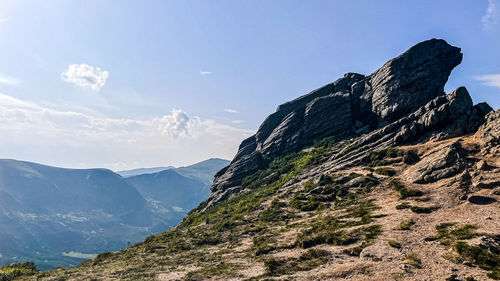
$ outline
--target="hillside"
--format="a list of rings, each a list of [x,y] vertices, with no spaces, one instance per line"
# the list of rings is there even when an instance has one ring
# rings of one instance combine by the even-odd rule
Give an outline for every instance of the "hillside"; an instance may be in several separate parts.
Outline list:
[[[265,120],[255,135],[242,142],[237,154],[229,166],[218,172],[212,185],[212,194],[173,229],[161,234],[153,235],[131,248],[113,253],[104,253],[76,267],[20,276],[18,280],[469,280],[500,279],[500,219],[499,215],[500,185],[500,111],[494,111],[485,103],[474,105],[466,89],[461,87],[446,95],[443,89],[450,73],[462,60],[460,49],[449,45],[443,40],[432,39],[418,44],[386,64],[369,76],[351,73],[302,97],[282,105]]]
[[[150,174],[155,173],[174,168],[173,166],[167,166],[163,167],[143,168],[132,169],[130,170],[126,170],[115,172],[125,178],[139,175],[146,174]]]
[[[209,159],[189,166],[169,169],[163,171],[133,176],[126,179],[127,182],[134,186],[156,211],[157,213],[161,213],[165,210],[172,208],[180,213],[187,214],[188,211],[194,208],[201,202],[207,198],[210,194],[209,186],[216,172],[229,164],[229,161],[220,159]]]
[[[205,179],[216,174],[212,170],[222,168],[227,162],[210,159],[185,168],[199,173],[200,179],[180,175],[176,172],[168,170],[163,173],[142,175],[125,179],[109,170],[101,169],[67,169],[14,160],[0,160],[0,241],[0,265],[21,261],[34,261],[37,267],[43,269],[51,269],[60,266],[74,266],[104,250],[113,251],[125,248],[128,244],[140,241],[152,233],[162,232],[179,223],[189,210],[208,197],[210,188]],[[205,166],[214,164],[211,171]]]

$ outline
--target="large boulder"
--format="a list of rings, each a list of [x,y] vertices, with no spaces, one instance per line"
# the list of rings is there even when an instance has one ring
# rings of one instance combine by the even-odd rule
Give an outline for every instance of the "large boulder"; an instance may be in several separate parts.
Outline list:
[[[426,156],[416,164],[410,167],[403,173],[403,177],[408,181],[415,183],[429,183],[453,176],[463,171],[466,167],[465,156],[463,153],[459,142],[454,142],[454,143],[443,148],[437,149]]]
[[[396,120],[414,110],[436,97],[444,94],[444,86],[451,72],[462,61],[462,55],[459,48],[451,46],[443,40],[432,39],[416,45],[398,57],[389,61],[381,68],[371,75],[368,83],[372,88],[368,90],[365,98],[371,98],[372,102],[372,111],[379,119],[383,123],[388,123]]]

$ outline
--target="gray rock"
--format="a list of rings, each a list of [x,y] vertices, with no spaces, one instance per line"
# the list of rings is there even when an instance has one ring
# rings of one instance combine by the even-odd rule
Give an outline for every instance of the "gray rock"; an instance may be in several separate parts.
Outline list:
[[[465,161],[465,157],[462,153],[460,144],[457,142],[432,152],[415,165],[410,167],[403,173],[403,177],[407,180],[414,183],[429,183],[437,181],[441,179],[453,176],[463,171],[466,166]]]
[[[481,240],[480,247],[486,250],[488,250],[496,254],[500,254],[500,235],[496,235],[492,236],[487,236],[482,238]]]
[[[237,154],[229,166],[218,173],[211,187],[213,193],[209,199],[209,206],[217,201],[212,199],[226,197],[228,188],[234,193],[241,189],[242,182],[245,177],[266,166],[269,160],[309,147],[316,141],[332,135],[339,141],[355,137],[362,136],[357,145],[361,149],[338,154],[343,160],[338,163],[351,162],[369,149],[407,142],[429,135],[442,139],[475,131],[482,123],[485,115],[490,108],[485,103],[474,106],[466,89],[460,88],[448,95],[444,94],[443,88],[453,68],[461,62],[462,56],[459,48],[451,46],[443,40],[431,39],[420,43],[393,59],[369,76],[349,72],[339,79],[292,101],[280,105],[275,112],[266,118],[255,135],[242,142]],[[441,135],[436,136],[435,131],[442,131]],[[358,153],[358,156],[346,156]]]
[[[486,121],[484,123],[477,131],[474,137],[480,139],[484,146],[489,147],[500,147],[500,109],[498,110],[489,112],[486,117]]]
[[[444,94],[444,85],[447,81],[452,69],[456,67],[462,61],[462,55],[459,48],[450,46],[444,40],[432,39],[418,44],[396,58],[389,61],[385,65],[370,76],[372,107],[372,112],[378,116],[379,120],[388,123],[394,121],[415,110],[426,103],[430,100],[436,97]]]

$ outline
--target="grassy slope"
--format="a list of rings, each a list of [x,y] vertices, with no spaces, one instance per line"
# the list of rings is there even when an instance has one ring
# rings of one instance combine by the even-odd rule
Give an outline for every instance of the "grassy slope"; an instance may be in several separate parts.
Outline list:
[[[487,235],[478,230],[499,229],[498,221],[485,222],[483,216],[497,214],[498,206],[484,206],[477,210],[466,204],[457,204],[454,189],[432,185],[411,185],[397,178],[408,165],[402,162],[403,151],[396,149],[368,155],[369,163],[334,173],[325,172],[321,182],[310,178],[311,171],[321,169],[331,154],[344,145],[325,142],[315,148],[273,161],[266,170],[260,171],[245,180],[244,185],[247,190],[203,212],[204,203],[190,213],[176,228],[161,234],[152,236],[131,248],[115,253],[103,253],[93,260],[74,268],[41,273],[24,279],[69,280],[188,280],[223,279],[256,280],[280,278],[302,280],[307,279],[396,280],[403,279],[416,280],[420,278],[443,279],[453,273],[473,276],[478,280],[484,279],[488,273],[493,277],[499,267],[481,265],[485,259],[473,249],[466,246]],[[456,219],[475,226],[466,230],[477,234],[460,236],[439,232],[438,225]],[[478,264],[486,270],[464,266],[464,261]],[[413,148],[423,153],[434,146]],[[493,264],[497,257],[492,255]]]

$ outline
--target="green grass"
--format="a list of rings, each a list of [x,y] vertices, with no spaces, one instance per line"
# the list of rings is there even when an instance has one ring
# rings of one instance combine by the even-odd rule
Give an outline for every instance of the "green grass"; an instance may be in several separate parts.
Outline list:
[[[462,241],[460,241],[455,244],[455,250],[463,259],[473,263],[477,265],[482,269],[486,270],[491,271],[488,276],[493,279],[500,279],[500,277],[498,274],[500,271],[500,255],[491,252],[487,250],[477,246],[472,246]]]
[[[427,241],[432,241],[439,240],[442,245],[451,245],[458,240],[467,240],[484,235],[475,231],[478,229],[475,225],[470,224],[458,225],[455,223],[442,223],[436,226],[437,233],[434,235],[426,238]]]
[[[422,214],[428,214],[437,209],[434,207],[425,207],[417,206],[413,206],[409,208],[411,209],[410,210],[415,213]]]
[[[404,155],[404,152],[401,150],[393,147],[389,147],[389,148],[377,151],[372,151],[368,153],[368,166],[372,167],[377,166],[384,166],[390,164],[401,161],[398,158]]]
[[[260,213],[259,218],[261,221],[270,222],[286,221],[293,217],[292,214],[290,214],[283,209],[286,207],[286,203],[282,202],[279,201],[275,199],[271,203],[269,207]]]
[[[487,275],[493,279],[500,280],[500,255],[478,246],[473,246],[468,244],[462,240],[467,240],[486,235],[486,234],[477,232],[477,226],[470,224],[459,225],[455,223],[448,223],[442,223],[436,226],[437,233],[430,237],[426,238],[427,241],[440,241],[441,244],[453,248],[459,256],[459,258],[449,257],[446,258],[452,261],[468,261],[476,265],[485,270],[491,271]]]
[[[307,196],[300,194],[295,194],[291,201],[290,202],[290,206],[296,209],[307,212],[316,210],[323,206],[316,196]]]
[[[405,257],[409,265],[413,266],[417,268],[422,268],[422,261],[418,255],[415,253],[409,252],[405,254]]]
[[[407,220],[405,220],[401,221],[398,227],[399,230],[410,230],[411,228],[415,223],[415,221],[411,219]]]
[[[0,267],[0,280],[4,281],[9,281],[17,277],[24,276],[28,276],[33,275],[39,272],[39,270],[38,270],[33,262],[20,262],[22,263],[11,264]]]
[[[394,240],[389,240],[388,243],[391,247],[399,249],[403,248],[402,247],[401,243],[398,242]]]
[[[417,189],[409,189],[405,186],[401,182],[397,180],[392,180],[389,185],[395,190],[398,191],[400,196],[398,197],[401,199],[405,199],[409,197],[418,197],[423,195],[425,194],[421,191]]]
[[[394,176],[396,173],[395,171],[389,168],[381,167],[382,168],[377,168],[373,171],[376,173],[382,175],[390,176]]]

